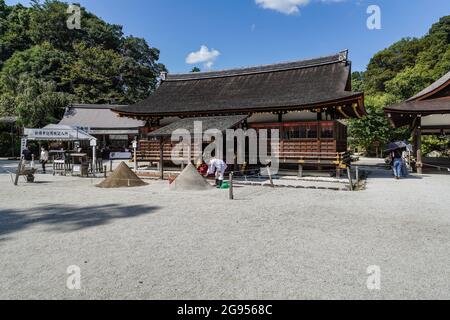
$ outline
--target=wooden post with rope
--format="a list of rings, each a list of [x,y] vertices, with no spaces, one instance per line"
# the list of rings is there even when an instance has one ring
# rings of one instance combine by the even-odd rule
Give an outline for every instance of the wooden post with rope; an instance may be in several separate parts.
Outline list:
[[[234,173],[232,172],[230,172],[229,179],[229,198],[230,200],[234,200],[234,196],[233,183],[233,177]]]
[[[351,168],[349,165],[347,168],[347,172],[349,181],[350,191],[354,191],[353,178],[352,180]]]
[[[20,173],[22,170],[22,166],[23,160],[20,160],[18,166],[16,173],[15,179],[14,181],[14,185],[16,186],[18,185],[18,181],[19,179]]]
[[[271,172],[270,168],[270,164],[268,167],[267,165],[267,170],[269,178],[271,188],[272,187],[274,187],[274,185]]]
[[[357,165],[355,169],[356,171],[356,184],[358,187],[360,180],[359,168]]]

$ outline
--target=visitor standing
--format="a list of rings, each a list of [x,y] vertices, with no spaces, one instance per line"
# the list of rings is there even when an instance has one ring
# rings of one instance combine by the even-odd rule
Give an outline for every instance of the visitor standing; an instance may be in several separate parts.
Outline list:
[[[402,156],[402,152],[400,149],[396,149],[391,152],[392,163],[395,179],[399,180],[402,175],[403,160]]]
[[[44,147],[41,148],[40,161],[42,165],[43,174],[46,174],[46,164],[48,163],[49,157],[49,153]]]

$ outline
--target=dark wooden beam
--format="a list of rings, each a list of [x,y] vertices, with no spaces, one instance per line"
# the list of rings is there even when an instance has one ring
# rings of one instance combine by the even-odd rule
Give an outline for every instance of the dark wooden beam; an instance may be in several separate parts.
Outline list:
[[[160,146],[159,144],[160,152],[159,167],[160,175],[160,179],[163,180],[164,180],[164,139],[165,138],[161,137],[159,139]]]
[[[283,122],[283,113],[278,113],[278,122]]]
[[[317,121],[322,121],[322,112],[320,111],[318,112],[317,113]]]
[[[417,140],[417,164],[416,162],[417,172],[418,174],[422,174],[423,162],[422,157],[421,144],[422,136],[421,117],[418,117],[417,120],[416,138]]]

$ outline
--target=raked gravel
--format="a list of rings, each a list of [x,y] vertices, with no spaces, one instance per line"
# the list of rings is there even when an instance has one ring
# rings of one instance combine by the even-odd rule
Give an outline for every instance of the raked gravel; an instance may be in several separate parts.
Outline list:
[[[151,181],[148,186],[129,189],[99,189],[94,186],[98,180],[38,175],[38,184],[25,184],[22,179],[18,187],[13,187],[9,175],[0,168],[0,299],[429,299],[450,299],[450,176],[430,175],[395,182],[386,171],[376,169],[369,178],[366,190],[358,192],[244,186],[235,188],[236,201],[228,201],[228,190],[180,193],[168,191],[167,182]],[[70,290],[66,287],[67,267],[72,265],[81,267],[81,290]],[[381,290],[370,291],[367,287],[367,267],[377,264],[381,269]],[[7,162],[0,162],[0,166],[7,167]]]

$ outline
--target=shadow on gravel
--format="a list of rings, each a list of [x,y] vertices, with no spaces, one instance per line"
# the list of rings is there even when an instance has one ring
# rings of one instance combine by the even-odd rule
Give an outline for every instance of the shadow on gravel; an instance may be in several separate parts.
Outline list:
[[[26,210],[10,209],[0,209],[0,237],[26,229],[31,226],[41,224],[49,226],[50,231],[63,232],[72,232],[107,224],[114,220],[123,219],[128,219],[144,215],[151,214],[161,208],[156,206],[149,206],[139,205],[127,206],[111,204],[112,205],[86,206],[82,207],[66,205],[45,205]],[[9,240],[4,237],[3,240]]]

